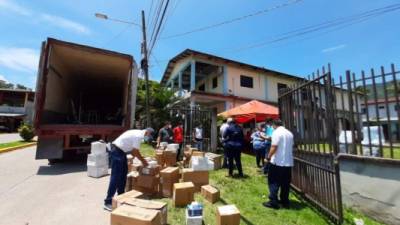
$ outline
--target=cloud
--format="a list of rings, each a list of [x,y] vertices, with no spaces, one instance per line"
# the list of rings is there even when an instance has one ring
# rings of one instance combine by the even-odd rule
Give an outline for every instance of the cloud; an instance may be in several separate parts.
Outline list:
[[[25,16],[32,20],[39,18],[39,22],[49,24],[61,28],[66,29],[82,34],[90,34],[90,29],[80,23],[59,16],[43,13],[33,11],[11,0],[0,0],[0,10],[2,9],[19,14],[20,15]]]
[[[28,16],[32,15],[32,14],[31,10],[28,9],[10,0],[0,0],[0,8],[13,12],[14,12],[21,15]]]
[[[8,82],[6,83],[10,82],[5,78],[5,76],[0,74],[0,80],[3,81]]]
[[[320,52],[325,53],[336,51],[344,48],[348,45],[344,44],[340,44],[342,45],[339,45],[331,47],[324,49]]]
[[[85,26],[77,22],[61,17],[43,13],[40,17],[41,19],[42,20],[52,25],[62,28],[71,30],[78,33],[85,34],[90,34],[90,30]]]
[[[20,71],[33,73],[33,72],[37,71],[39,58],[39,55],[37,51],[33,49],[27,48],[0,47],[0,65],[8,68]]]

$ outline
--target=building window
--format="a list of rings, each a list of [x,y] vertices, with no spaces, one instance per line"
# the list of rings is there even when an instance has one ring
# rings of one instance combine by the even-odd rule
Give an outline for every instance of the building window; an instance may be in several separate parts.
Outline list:
[[[379,109],[385,109],[385,106],[379,106]]]
[[[287,84],[277,83],[277,91],[279,96],[279,94],[281,89],[286,89],[287,88]]]
[[[212,81],[212,86],[213,88],[217,88],[218,86],[218,77],[214,77]]]
[[[253,78],[248,76],[241,75],[240,78],[240,83],[241,87],[253,88]]]
[[[201,91],[205,91],[205,84],[203,84],[199,86],[198,90]]]

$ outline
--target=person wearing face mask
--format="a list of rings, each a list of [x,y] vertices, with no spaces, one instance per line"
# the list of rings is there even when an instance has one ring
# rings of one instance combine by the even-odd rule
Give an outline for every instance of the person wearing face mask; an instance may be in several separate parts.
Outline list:
[[[145,137],[151,135],[152,129],[148,128],[144,130],[140,130],[134,129],[126,131],[113,141],[111,145],[110,155],[111,163],[111,173],[109,185],[106,197],[104,201],[104,209],[109,211],[113,210],[111,205],[113,197],[117,191],[119,195],[125,192],[125,188],[128,170],[127,161],[127,157],[126,155],[130,153],[134,157],[140,160],[145,168],[148,164],[147,162],[143,157],[140,152],[140,147],[141,143]]]
[[[173,133],[171,128],[172,126],[170,122],[168,120],[166,123],[165,121],[164,127],[162,127],[159,131],[157,141],[157,147],[160,147],[160,143],[163,142],[172,143],[173,141]]]

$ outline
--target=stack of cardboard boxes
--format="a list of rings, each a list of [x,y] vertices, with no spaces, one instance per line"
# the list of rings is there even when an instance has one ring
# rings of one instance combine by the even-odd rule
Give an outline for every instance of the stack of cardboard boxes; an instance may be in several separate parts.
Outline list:
[[[179,169],[178,167],[167,167],[160,172],[160,177],[161,177],[160,181],[161,185],[161,192],[163,197],[172,197],[173,193],[173,187],[175,183],[179,183],[180,176]]]
[[[111,225],[127,225],[131,224],[150,225],[167,225],[167,204],[165,203],[156,201],[141,199],[142,193],[135,191],[131,191],[120,195],[113,198],[113,210],[111,214]]]
[[[197,191],[198,193],[201,189],[201,186],[206,185],[209,183],[209,171],[205,170],[206,171],[195,171],[194,169],[190,168],[184,168],[182,171],[182,178],[183,182],[192,182],[194,185],[196,193]]]
[[[211,160],[212,164],[213,162],[214,168],[212,169],[217,170],[222,168],[222,155],[220,155],[213,153],[208,152],[208,153],[205,154],[205,158],[206,156],[210,162]]]
[[[88,155],[87,160],[87,172],[89,177],[93,177],[96,178],[104,176],[108,174],[108,154],[106,150],[106,144],[101,142],[94,142],[92,143],[91,144],[91,154]]]

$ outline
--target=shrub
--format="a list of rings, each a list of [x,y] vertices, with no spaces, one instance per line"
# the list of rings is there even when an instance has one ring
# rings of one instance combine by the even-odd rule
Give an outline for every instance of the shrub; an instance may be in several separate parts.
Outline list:
[[[24,123],[18,128],[18,130],[19,134],[24,141],[31,141],[35,135],[33,127],[31,125]]]

